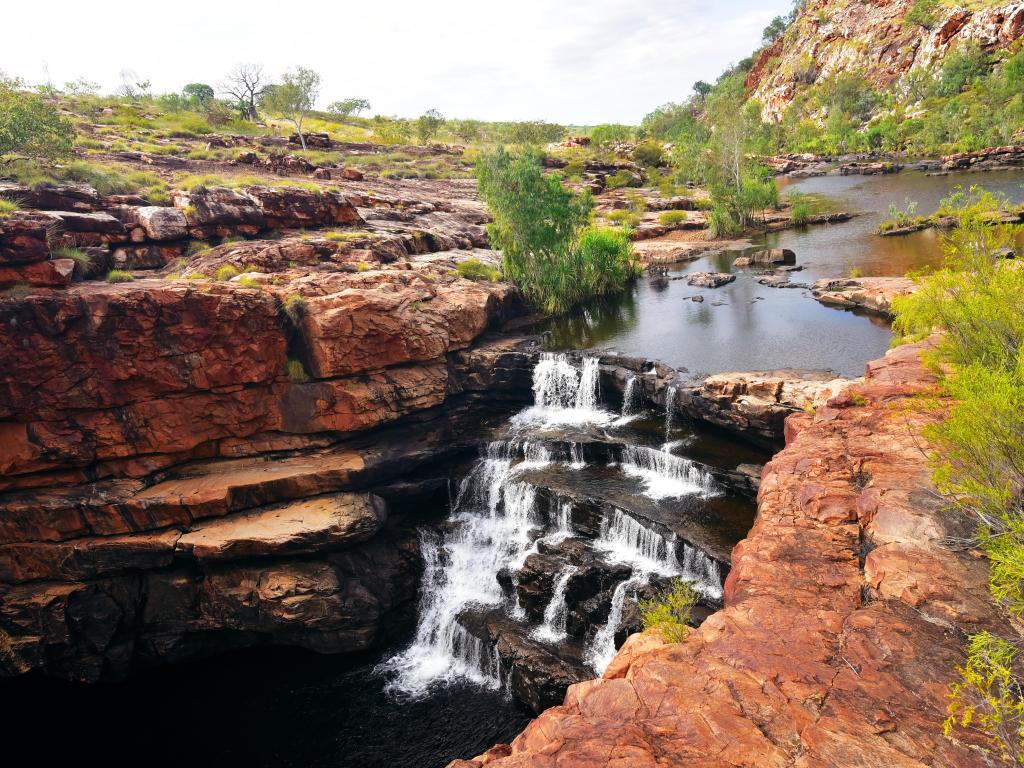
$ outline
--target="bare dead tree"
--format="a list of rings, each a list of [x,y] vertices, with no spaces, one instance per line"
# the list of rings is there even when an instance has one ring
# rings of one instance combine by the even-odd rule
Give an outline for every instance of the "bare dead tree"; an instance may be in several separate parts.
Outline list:
[[[226,75],[224,81],[218,84],[219,90],[236,100],[244,118],[253,121],[258,118],[256,106],[257,101],[265,87],[263,68],[262,64],[240,63]]]

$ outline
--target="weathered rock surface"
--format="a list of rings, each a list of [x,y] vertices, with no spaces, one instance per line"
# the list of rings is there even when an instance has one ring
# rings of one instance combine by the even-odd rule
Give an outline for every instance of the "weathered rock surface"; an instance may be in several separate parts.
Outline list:
[[[562,705],[546,711],[510,745],[452,766],[508,768],[572,766],[874,766],[986,766],[987,760],[971,747],[978,737],[966,732],[955,742],[942,736],[947,686],[964,657],[964,634],[985,628],[1008,632],[987,594],[988,562],[969,551],[950,550],[943,542],[970,529],[971,521],[958,518],[930,493],[929,471],[921,431],[941,416],[941,409],[915,409],[915,395],[933,390],[934,379],[919,360],[921,345],[899,348],[869,366],[867,380],[840,393],[814,415],[796,414],[787,423],[788,446],[764,470],[756,525],[735,550],[723,610],[711,616],[681,644],[667,645],[651,633],[636,635],[627,642],[602,678],[572,686]]]
[[[898,277],[865,277],[863,278],[825,279],[815,282],[811,287],[812,293],[817,300],[824,304],[849,308],[857,308],[889,316],[892,312],[892,302],[894,298],[912,293],[915,289],[915,283],[908,278]]]
[[[6,218],[0,219],[0,266],[31,263],[43,261],[49,258],[50,252],[47,241],[48,228],[52,225],[52,219],[45,214],[23,211],[16,211]]]
[[[734,281],[737,277],[733,274],[727,273],[717,273],[699,272],[689,275],[687,281],[689,285],[698,287],[713,288],[717,288]]]

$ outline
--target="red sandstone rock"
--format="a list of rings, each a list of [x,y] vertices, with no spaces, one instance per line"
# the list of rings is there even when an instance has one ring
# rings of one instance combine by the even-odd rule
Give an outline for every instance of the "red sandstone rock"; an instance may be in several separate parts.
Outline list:
[[[70,284],[76,263],[70,259],[56,259],[17,266],[0,266],[0,286],[16,284],[25,284],[36,287],[64,287]]]
[[[48,231],[54,221],[45,214],[22,211],[17,211],[6,218],[0,219],[0,267],[15,264],[24,264],[43,261],[49,258],[50,252],[47,240]]]
[[[896,277],[867,277],[834,280],[826,279],[816,281],[812,287],[812,293],[817,300],[828,305],[859,308],[885,315],[891,314],[892,302],[894,298],[912,293],[915,289],[915,283],[908,278]]]

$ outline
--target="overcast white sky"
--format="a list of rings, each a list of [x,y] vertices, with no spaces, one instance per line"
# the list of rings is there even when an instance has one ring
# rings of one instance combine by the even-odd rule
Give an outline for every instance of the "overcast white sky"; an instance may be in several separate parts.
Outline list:
[[[496,120],[541,119],[568,124],[635,123],[657,105],[685,97],[697,79],[712,80],[729,64],[748,56],[759,43],[763,29],[773,16],[788,11],[791,0],[511,0],[384,0],[283,2],[207,0],[152,2],[145,0],[37,0],[33,2],[5,2],[0,21],[6,32],[0,54],[0,70],[35,83],[48,79],[56,85],[82,76],[113,91],[122,69],[129,68],[152,81],[155,92],[177,91],[188,81],[215,84],[236,62],[257,60],[273,75],[299,63],[322,75],[320,105],[349,96],[369,98],[375,113],[414,116],[434,107],[447,116]]]

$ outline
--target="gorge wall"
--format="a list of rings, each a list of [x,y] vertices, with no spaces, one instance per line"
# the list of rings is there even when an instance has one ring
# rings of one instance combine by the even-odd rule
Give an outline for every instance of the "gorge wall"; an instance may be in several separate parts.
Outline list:
[[[928,28],[904,21],[915,4],[914,0],[809,0],[786,34],[760,53],[747,78],[747,86],[761,105],[765,120],[778,121],[800,89],[843,72],[858,71],[878,89],[890,88],[915,67],[929,68],[940,62],[949,51],[966,42],[976,42],[989,51],[1005,48],[1024,35],[1024,3],[978,3],[974,9],[952,4],[939,4],[933,24]]]
[[[725,591],[725,606],[679,644],[665,644],[653,631],[630,637],[601,679],[571,686],[563,705],[547,710],[510,745],[500,745],[474,760],[455,760],[451,768],[680,765],[695,766],[987,766],[971,733],[949,741],[942,734],[948,684],[962,658],[966,634],[984,629],[1007,631],[987,592],[988,563],[978,551],[951,547],[946,542],[969,533],[972,523],[947,508],[931,487],[923,427],[941,418],[945,409],[934,406],[935,378],[918,359],[923,345],[903,346],[868,366],[866,380],[850,385],[813,413],[792,414],[786,422],[787,447],[763,470],[756,526],[735,549]]]

